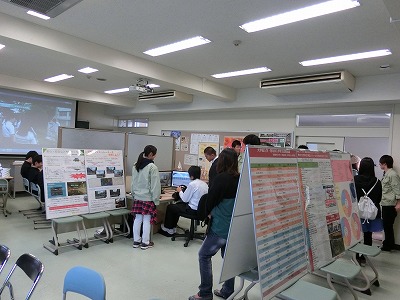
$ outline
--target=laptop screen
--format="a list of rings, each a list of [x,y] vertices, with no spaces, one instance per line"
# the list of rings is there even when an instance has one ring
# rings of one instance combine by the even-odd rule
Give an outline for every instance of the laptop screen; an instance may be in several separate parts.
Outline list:
[[[172,186],[177,187],[181,185],[185,185],[188,186],[190,182],[190,177],[188,172],[186,171],[172,171]]]

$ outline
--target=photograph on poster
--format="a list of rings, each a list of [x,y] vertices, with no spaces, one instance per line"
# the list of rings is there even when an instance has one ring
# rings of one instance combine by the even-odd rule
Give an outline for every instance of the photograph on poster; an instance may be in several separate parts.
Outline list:
[[[114,174],[115,168],[116,167],[106,167],[106,173],[109,174]]]
[[[113,184],[112,178],[101,178],[101,186],[112,186]]]
[[[87,167],[87,175],[96,175],[97,167]]]
[[[97,170],[96,173],[96,177],[99,178],[105,177],[105,170]]]
[[[126,207],[125,202],[125,198],[118,198],[116,199],[115,200],[115,208],[117,208]]]
[[[117,177],[122,177],[123,175],[123,170],[114,170],[114,176]]]
[[[67,186],[68,196],[84,195],[87,193],[86,188],[86,182],[84,181],[80,182],[67,182]]]
[[[107,191],[105,190],[97,190],[99,191],[95,191],[95,199],[99,199],[106,198],[107,196]]]
[[[50,183],[47,185],[48,193],[48,198],[66,197],[66,188],[65,183],[61,182],[59,183]]]
[[[120,189],[111,189],[110,192],[110,197],[116,197],[120,196]]]

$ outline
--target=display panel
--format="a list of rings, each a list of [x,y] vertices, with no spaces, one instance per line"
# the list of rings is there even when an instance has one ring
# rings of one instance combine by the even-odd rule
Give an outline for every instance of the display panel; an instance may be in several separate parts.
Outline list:
[[[1,126],[0,139],[0,154],[19,154],[24,155],[31,150],[35,150],[41,154],[43,148],[52,148],[57,147],[58,127],[75,127],[76,101],[23,92],[0,89],[0,122]]]
[[[172,184],[172,172],[170,171],[160,171],[159,173],[160,179],[160,183],[162,187],[170,187]]]
[[[186,185],[187,187],[190,182],[190,177],[188,172],[186,171],[172,171],[172,186],[176,187],[182,185]]]

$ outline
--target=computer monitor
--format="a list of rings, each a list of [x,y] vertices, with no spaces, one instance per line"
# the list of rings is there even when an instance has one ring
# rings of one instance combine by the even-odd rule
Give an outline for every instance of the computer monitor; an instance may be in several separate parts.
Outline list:
[[[172,171],[172,186],[177,187],[181,185],[183,185],[188,186],[190,182],[190,177],[188,172],[186,171]]]
[[[159,172],[160,180],[161,187],[170,187],[172,182],[171,179],[172,179],[172,175],[171,171],[161,171]]]

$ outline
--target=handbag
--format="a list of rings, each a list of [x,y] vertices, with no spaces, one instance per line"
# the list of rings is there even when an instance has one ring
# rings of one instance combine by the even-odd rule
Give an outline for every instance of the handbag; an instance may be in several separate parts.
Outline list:
[[[378,209],[368,195],[373,189],[377,183],[378,179],[377,180],[370,190],[366,193],[364,189],[361,190],[364,192],[364,196],[361,197],[359,203],[358,202],[359,214],[360,218],[364,219],[363,225],[365,222],[370,223],[367,221],[372,220],[373,220],[377,217]]]

